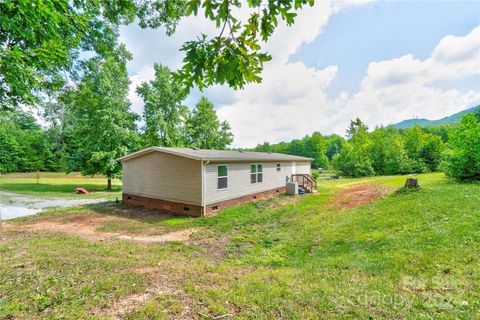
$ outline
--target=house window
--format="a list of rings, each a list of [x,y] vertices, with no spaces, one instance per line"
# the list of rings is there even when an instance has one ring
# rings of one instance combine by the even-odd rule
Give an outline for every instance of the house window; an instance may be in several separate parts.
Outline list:
[[[261,164],[252,164],[251,167],[251,172],[250,176],[251,182],[252,184],[256,183],[260,183],[263,182],[263,165]]]
[[[217,188],[220,189],[226,189],[228,186],[228,166],[224,165],[219,165],[217,168]]]
[[[282,164],[278,163],[276,165],[276,171],[279,172],[281,171],[281,165]]]

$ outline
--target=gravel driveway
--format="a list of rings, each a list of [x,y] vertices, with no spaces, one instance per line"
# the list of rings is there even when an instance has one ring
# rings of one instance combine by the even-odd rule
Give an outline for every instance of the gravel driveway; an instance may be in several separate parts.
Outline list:
[[[1,220],[6,220],[25,216],[34,215],[48,208],[61,207],[68,207],[98,203],[108,201],[107,199],[52,199],[38,198],[31,196],[9,192],[8,191],[0,190],[0,212]]]

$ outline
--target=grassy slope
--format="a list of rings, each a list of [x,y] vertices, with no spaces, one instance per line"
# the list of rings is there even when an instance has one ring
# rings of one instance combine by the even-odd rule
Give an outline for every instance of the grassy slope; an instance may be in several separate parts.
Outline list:
[[[240,318],[268,319],[281,317],[288,319],[327,318],[456,318],[471,319],[479,316],[480,303],[480,184],[450,184],[440,173],[419,176],[423,190],[416,193],[389,196],[371,205],[340,211],[327,206],[338,189],[349,184],[365,181],[380,183],[390,187],[400,187],[405,177],[382,177],[359,180],[322,181],[319,194],[305,197],[296,203],[278,206],[285,198],[255,203],[227,209],[217,216],[208,218],[132,219],[130,224],[109,224],[106,229],[146,232],[153,227],[167,230],[200,227],[204,230],[199,237],[212,237],[228,243],[225,256],[212,260],[212,249],[192,243],[144,246],[119,240],[92,242],[66,236],[52,235],[20,235],[0,244],[1,265],[0,276],[0,317],[16,316],[25,318],[98,317],[98,309],[111,303],[112,299],[143,291],[154,284],[173,284],[176,289],[174,294],[165,291],[130,315],[129,319],[150,319],[180,315],[188,304],[193,315],[199,317],[235,314]],[[166,277],[160,279],[137,271],[145,267],[156,267]],[[83,214],[109,214],[108,207],[93,213],[84,208]]]
[[[67,175],[62,173],[40,173],[39,183],[37,185],[36,173],[21,173],[3,174],[0,178],[0,189],[8,191],[21,193],[38,197],[57,198],[103,198],[112,199],[121,195],[121,181],[116,179],[112,181],[112,191],[105,190],[107,182],[106,178],[101,176],[88,177],[84,177],[77,173],[71,173]],[[97,190],[93,193],[88,195],[75,195],[74,190],[78,187],[83,187],[89,190]]]

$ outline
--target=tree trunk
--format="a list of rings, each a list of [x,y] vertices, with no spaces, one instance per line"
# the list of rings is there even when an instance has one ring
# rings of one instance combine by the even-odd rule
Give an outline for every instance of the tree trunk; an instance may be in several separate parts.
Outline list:
[[[107,190],[112,190],[111,178],[108,178],[107,185]]]
[[[420,187],[420,186],[417,179],[415,178],[407,178],[406,182],[405,183],[404,188],[409,189],[419,189]]]

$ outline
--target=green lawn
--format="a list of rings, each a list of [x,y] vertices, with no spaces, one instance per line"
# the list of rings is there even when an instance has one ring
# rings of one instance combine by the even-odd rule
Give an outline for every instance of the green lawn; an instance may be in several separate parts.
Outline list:
[[[9,233],[0,245],[0,319],[108,318],[127,304],[135,304],[123,317],[128,319],[211,318],[217,317],[241,319],[405,319],[471,319],[480,318],[480,184],[457,184],[449,181],[441,174],[418,175],[422,191],[397,195],[392,194],[371,204],[347,210],[339,210],[330,205],[341,189],[356,183],[368,182],[381,184],[393,190],[403,185],[405,177],[379,177],[364,179],[325,180],[319,183],[319,194],[302,197],[294,201],[285,196],[227,209],[216,216],[204,218],[161,217],[140,215],[121,206],[104,206],[79,209],[53,215],[66,218],[80,215],[91,217],[104,216],[122,218],[108,222],[96,231],[103,232],[121,231],[131,234],[153,234],[195,227],[200,230],[190,241],[148,245],[115,239],[94,241],[66,235],[41,233],[35,234],[21,232]],[[32,217],[26,220],[50,219],[47,214],[44,218]]]
[[[0,189],[39,197],[54,198],[105,198],[112,199],[121,196],[121,181],[116,179],[112,181],[112,190],[106,190],[107,184],[107,179],[101,176],[85,177],[78,173],[72,173],[68,174],[60,173],[47,173],[41,172],[37,184],[36,173],[22,173],[2,174],[0,177]],[[87,195],[76,195],[74,191],[77,187],[82,187],[96,192]]]

